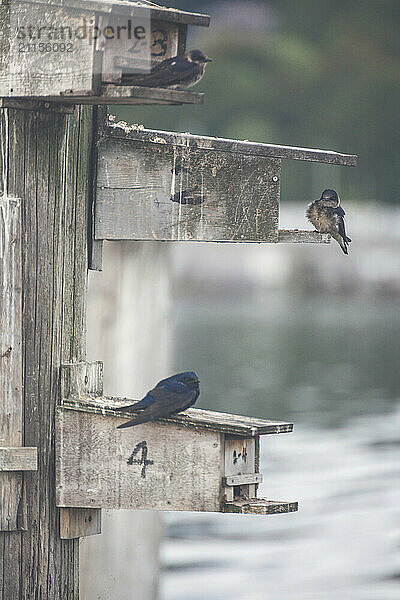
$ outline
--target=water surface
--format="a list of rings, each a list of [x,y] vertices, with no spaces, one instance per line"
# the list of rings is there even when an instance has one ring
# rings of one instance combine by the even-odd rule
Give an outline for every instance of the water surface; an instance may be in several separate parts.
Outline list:
[[[163,573],[161,587],[161,600],[244,600],[263,600],[270,597],[286,600],[398,600],[400,596],[400,520],[399,516],[400,492],[400,322],[398,306],[388,301],[352,298],[347,300],[322,296],[290,298],[282,294],[253,297],[249,292],[236,301],[214,298],[181,299],[176,306],[176,370],[195,368],[200,375],[202,392],[199,407],[295,422],[293,434],[262,437],[261,468],[265,478],[258,495],[277,500],[299,500],[299,513],[266,517],[210,514],[170,513],[166,515],[167,529],[162,551]]]

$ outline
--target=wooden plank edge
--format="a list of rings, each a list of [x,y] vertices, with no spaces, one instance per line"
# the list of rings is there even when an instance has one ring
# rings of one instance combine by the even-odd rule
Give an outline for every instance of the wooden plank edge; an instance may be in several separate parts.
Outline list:
[[[146,5],[142,2],[135,2],[130,0],[130,4],[116,0],[112,2],[102,2],[99,0],[86,0],[83,2],[80,0],[69,0],[65,2],[61,0],[56,1],[54,0],[50,3],[52,7],[68,9],[69,8],[75,8],[85,12],[92,12],[108,14],[112,11],[113,15],[118,15],[135,16],[137,12],[138,8],[145,11],[149,11],[152,19],[157,20],[161,20],[178,24],[183,24],[208,27],[210,23],[211,17],[206,14],[180,10],[175,8],[154,4]],[[48,0],[25,0],[25,3],[41,4],[48,5]]]
[[[89,256],[89,260],[88,269],[96,271],[102,271],[103,267],[102,265],[103,261],[103,240],[91,239]]]
[[[293,229],[294,230],[279,229],[278,234],[278,243],[318,243],[329,244],[331,240],[331,236],[328,234],[323,234],[317,231]]]
[[[9,108],[19,110],[40,111],[55,112],[65,114],[74,114],[74,106],[68,103],[64,103],[61,96],[60,101],[54,102],[43,98],[21,97],[2,97],[0,100],[0,108]]]
[[[216,418],[227,417],[241,418],[240,416],[193,408],[165,419],[159,419],[156,423],[173,424],[190,428],[214,431],[238,437],[256,437],[259,435],[285,433],[289,433],[293,431],[293,424],[284,422],[270,422],[264,419],[258,419],[258,421],[264,421],[264,424],[243,424],[212,422],[214,414]],[[96,398],[102,403],[97,402],[92,399],[82,399],[76,400],[69,398],[64,398],[61,405],[58,410],[71,410],[82,412],[97,414],[104,416],[114,416],[125,419],[132,418],[132,413],[119,411],[103,402],[110,400],[121,400],[110,398]],[[208,419],[202,418],[203,415],[207,415]]]
[[[204,93],[182,90],[162,88],[139,86],[132,85],[128,86],[112,84],[103,84],[100,95],[106,98],[111,102],[123,98],[131,98],[151,100],[151,99],[160,100],[165,102],[190,103],[202,104],[204,99]]]
[[[238,500],[230,502],[223,502],[221,508],[221,512],[228,513],[245,514],[262,515],[283,514],[298,511],[298,502],[282,502],[263,499],[253,499],[249,500]]]
[[[37,447],[0,447],[0,472],[23,471],[37,471],[38,467],[37,462]]]
[[[204,94],[202,93],[183,90],[171,90],[164,88],[150,88],[138,86],[122,86],[113,84],[103,85],[98,95],[81,95],[78,90],[75,95],[46,96],[42,97],[17,97],[3,98],[4,103],[4,107],[18,108],[32,110],[37,108],[65,112],[72,112],[69,105],[81,104],[96,105],[107,104],[121,105],[126,104],[156,104],[171,105],[194,104],[200,105],[204,103]],[[61,109],[56,108],[61,105]]]
[[[253,474],[231,475],[224,477],[224,485],[230,487],[246,485],[253,484],[259,484],[263,482],[263,475],[260,473],[255,473]]]
[[[76,508],[60,507],[59,509],[60,539],[72,539],[94,535],[101,534],[101,509],[97,508]]]
[[[349,166],[356,166],[358,156],[327,150],[305,148],[279,145],[248,141],[197,135],[189,133],[172,132],[146,129],[141,125],[128,125],[124,123],[109,123],[104,132],[106,137],[128,139],[135,141],[190,147],[197,149],[235,153],[273,158],[299,160]]]

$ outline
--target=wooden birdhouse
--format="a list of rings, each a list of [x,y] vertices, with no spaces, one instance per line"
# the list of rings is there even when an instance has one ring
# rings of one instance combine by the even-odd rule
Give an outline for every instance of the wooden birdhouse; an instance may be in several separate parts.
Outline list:
[[[159,104],[202,103],[203,95],[195,92],[129,85],[123,85],[123,74],[133,75],[147,73],[158,62],[185,52],[188,25],[209,26],[209,16],[159,6],[151,2],[124,0],[20,0],[0,0],[0,97],[40,99],[73,103],[104,104]]]
[[[131,415],[115,411],[115,406],[121,406],[121,399],[103,397],[101,379],[102,363],[83,363],[62,366],[62,401],[57,413],[57,505],[62,508],[85,509],[97,509],[101,508],[230,512],[261,514],[285,513],[297,510],[297,502],[280,502],[257,498],[257,489],[263,478],[259,468],[260,435],[292,432],[293,424],[196,409],[191,409],[169,418],[119,431],[116,427]]]
[[[329,242],[329,236],[313,231],[279,230],[279,209],[282,160],[301,160],[351,166],[356,164],[356,156],[327,151],[274,145],[144,129],[140,126],[110,122],[103,131],[98,143],[97,180],[94,214],[94,241],[115,240],[212,241],[217,242]]]

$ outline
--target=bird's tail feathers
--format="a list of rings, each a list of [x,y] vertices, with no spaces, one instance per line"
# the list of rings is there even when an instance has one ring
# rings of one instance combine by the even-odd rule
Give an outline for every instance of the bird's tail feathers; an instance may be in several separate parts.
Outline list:
[[[133,419],[126,422],[118,426],[117,429],[121,429],[130,427],[144,423],[149,421],[153,419],[149,419],[148,415],[139,415]]]
[[[344,254],[348,255],[347,241],[339,234],[332,234],[332,236],[337,242],[340,246]]]

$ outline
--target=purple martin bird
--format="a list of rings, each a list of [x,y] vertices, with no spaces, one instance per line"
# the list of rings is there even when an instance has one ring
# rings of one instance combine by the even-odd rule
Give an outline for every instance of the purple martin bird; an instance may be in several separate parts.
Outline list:
[[[306,215],[308,219],[320,233],[329,233],[338,243],[345,254],[348,255],[348,245],[352,240],[346,235],[345,220],[345,212],[340,205],[340,199],[336,191],[331,189],[327,189],[323,191],[320,199],[316,200],[310,204],[307,209]]]
[[[122,75],[121,84],[128,85],[168,88],[181,87],[191,87],[200,81],[204,74],[207,63],[213,61],[200,50],[191,50],[180,56],[176,56],[165,60],[159,63],[152,68],[150,73],[139,75],[141,74],[126,73]]]
[[[117,427],[119,429],[133,426],[162,418],[166,418],[174,414],[185,410],[195,404],[200,393],[198,376],[195,372],[187,371],[172,376],[162,380],[138,402],[130,405],[116,408],[115,410],[131,412],[141,411],[135,418]]]

